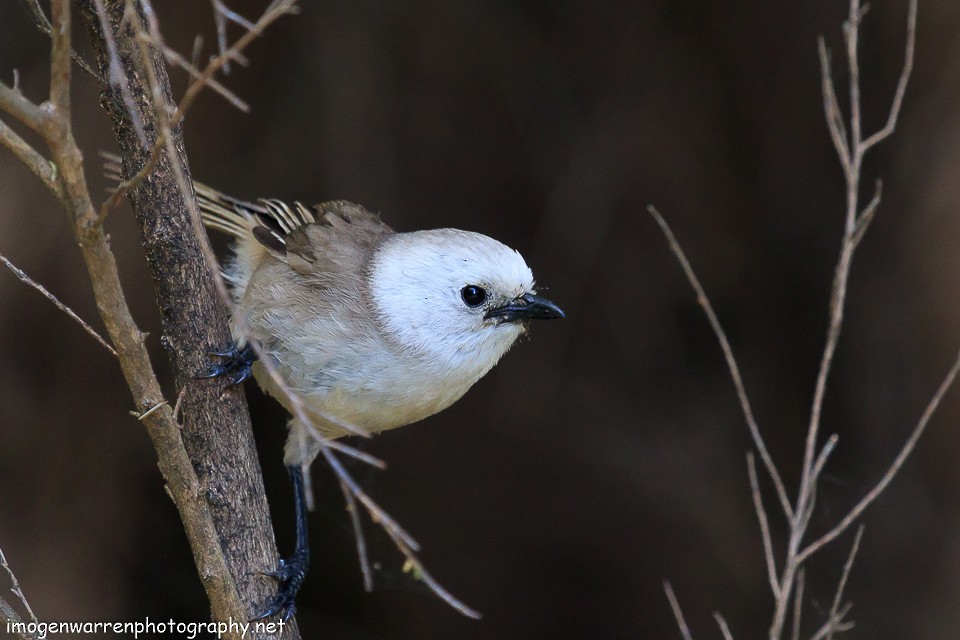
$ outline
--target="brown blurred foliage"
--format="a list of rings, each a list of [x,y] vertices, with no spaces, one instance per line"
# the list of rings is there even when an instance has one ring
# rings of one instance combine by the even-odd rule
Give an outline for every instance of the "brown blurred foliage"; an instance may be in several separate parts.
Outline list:
[[[644,206],[654,202],[674,226],[728,330],[762,429],[791,486],[798,473],[810,397],[825,329],[829,284],[842,226],[842,178],[822,116],[815,38],[819,32],[838,51],[845,2],[526,2],[305,2],[301,16],[283,20],[247,51],[252,63],[225,80],[253,109],[243,115],[212,93],[202,98],[186,120],[186,141],[194,176],[240,197],[274,196],[309,201],[345,198],[362,203],[401,230],[449,226],[485,232],[520,250],[569,319],[537,330],[456,406],[420,424],[379,436],[363,447],[391,463],[384,474],[353,467],[366,486],[425,546],[424,559],[443,583],[486,615],[480,623],[462,618],[404,576],[389,542],[368,526],[377,569],[375,594],[363,594],[342,497],[324,470],[314,472],[319,505],[311,521],[315,559],[297,614],[306,635],[366,638],[677,638],[660,582],[670,577],[696,636],[717,637],[710,611],[722,610],[737,637],[757,637],[768,624],[771,602],[743,459],[750,442],[719,349],[676,264]],[[208,619],[182,530],[113,359],[70,320],[6,271],[0,271],[0,543],[41,620]],[[960,8],[935,0],[920,4],[916,65],[897,133],[867,161],[865,183],[884,178],[884,202],[853,267],[849,312],[827,401],[824,429],[841,437],[824,479],[812,533],[829,526],[867,490],[891,460],[960,346],[960,179]],[[955,638],[960,621],[960,394],[952,393],[897,480],[865,516],[866,534],[848,588],[859,638]],[[6,150],[0,152],[0,251],[98,327],[88,281],[57,204]],[[901,65],[905,1],[873,5],[860,36],[866,128],[882,126]],[[48,44],[16,2],[0,4],[0,71],[7,82],[16,67],[25,94],[39,99],[47,82]],[[249,392],[281,550],[292,547],[292,505],[281,462],[284,413],[251,386]],[[133,223],[122,208],[107,221],[132,305],[163,366],[157,315]],[[94,190],[103,187],[95,151],[114,148],[93,80],[77,74],[74,85],[77,130]],[[198,32],[215,41],[210,5],[155,1],[167,40],[186,54]],[[808,567],[807,618],[812,626],[827,611],[850,536]],[[229,6],[252,17],[264,3],[238,0]]]

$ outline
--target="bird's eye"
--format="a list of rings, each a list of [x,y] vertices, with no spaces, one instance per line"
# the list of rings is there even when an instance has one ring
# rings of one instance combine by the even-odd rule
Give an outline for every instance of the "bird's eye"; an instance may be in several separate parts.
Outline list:
[[[470,307],[477,307],[483,304],[487,298],[487,293],[485,289],[476,285],[467,285],[461,289],[461,296],[464,302]]]

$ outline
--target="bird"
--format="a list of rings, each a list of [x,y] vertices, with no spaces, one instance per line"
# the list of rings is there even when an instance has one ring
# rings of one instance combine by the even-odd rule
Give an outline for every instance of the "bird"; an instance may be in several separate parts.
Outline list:
[[[380,432],[413,423],[451,406],[488,372],[527,330],[531,320],[565,318],[562,308],[538,294],[533,275],[520,253],[483,234],[451,228],[398,232],[362,206],[341,199],[311,206],[263,197],[254,202],[239,200],[198,182],[194,184],[204,226],[230,235],[234,243],[221,271],[234,301],[231,322],[234,344],[212,355],[222,358],[197,377],[222,378],[234,386],[250,376],[292,414],[283,458],[293,485],[297,522],[296,551],[269,574],[279,582],[276,596],[254,620],[294,615],[295,599],[310,566],[303,473],[322,449],[314,429],[328,438]]]

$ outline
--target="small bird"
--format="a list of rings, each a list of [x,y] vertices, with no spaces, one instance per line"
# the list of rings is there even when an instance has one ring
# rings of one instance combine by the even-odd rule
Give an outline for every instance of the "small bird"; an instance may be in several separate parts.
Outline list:
[[[212,366],[200,377],[224,377],[236,385],[252,374],[262,388],[292,413],[284,459],[294,487],[297,518],[297,550],[271,574],[280,583],[277,596],[257,619],[294,613],[294,600],[308,569],[309,561],[302,468],[312,462],[321,450],[313,429],[332,439],[360,431],[370,434],[413,423],[449,407],[493,367],[527,329],[528,320],[565,318],[559,306],[537,295],[532,272],[518,252],[485,235],[453,229],[396,232],[362,206],[344,201],[327,202],[311,207],[268,198],[248,203],[195,183],[204,225],[236,238],[223,272],[234,300],[232,326],[235,344],[217,355],[226,359]],[[290,400],[293,393],[311,424],[303,424]],[[283,383],[278,385],[261,360],[267,360]]]

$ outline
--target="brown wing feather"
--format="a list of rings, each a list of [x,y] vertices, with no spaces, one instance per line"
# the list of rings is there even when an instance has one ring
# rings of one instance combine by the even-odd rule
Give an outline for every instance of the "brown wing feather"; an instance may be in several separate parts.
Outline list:
[[[283,259],[295,270],[306,275],[310,274],[355,272],[362,268],[373,249],[385,236],[393,233],[392,229],[380,220],[379,216],[370,212],[361,206],[345,201],[334,201],[316,205],[312,209],[316,222],[299,226],[285,236],[286,255]]]

